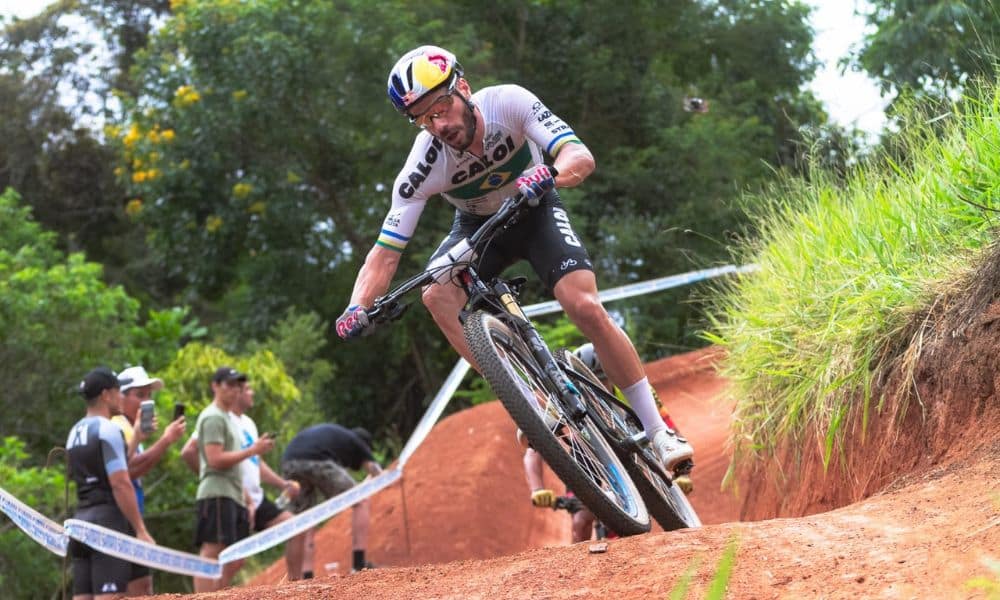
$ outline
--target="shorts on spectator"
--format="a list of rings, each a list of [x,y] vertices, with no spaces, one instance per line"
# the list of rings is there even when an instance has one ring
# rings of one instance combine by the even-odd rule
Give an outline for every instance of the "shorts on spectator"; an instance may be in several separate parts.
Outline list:
[[[315,506],[324,500],[337,495],[352,488],[356,483],[347,470],[336,462],[332,461],[298,460],[288,460],[281,464],[282,477],[295,480],[301,485],[299,494],[288,504],[288,511],[295,513],[299,513]]]
[[[253,531],[260,532],[267,528],[268,524],[280,515],[283,511],[280,509],[271,501],[268,498],[264,497],[259,505],[256,507],[254,515],[254,524]]]
[[[72,563],[73,595],[94,595],[125,592],[129,581],[133,578],[133,564],[97,551],[86,545],[71,539],[68,550]],[[120,532],[134,535],[132,528],[116,505],[102,504],[78,510],[74,517]]]
[[[196,504],[196,511],[197,517],[195,539],[195,546],[199,547],[203,544],[208,543],[219,544],[227,546],[247,537],[249,533],[249,517],[247,509],[231,498],[225,497],[214,497],[198,500]]]

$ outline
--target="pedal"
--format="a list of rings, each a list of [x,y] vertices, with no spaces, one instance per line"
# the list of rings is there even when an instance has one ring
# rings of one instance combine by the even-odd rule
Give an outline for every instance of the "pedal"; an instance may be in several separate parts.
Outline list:
[[[680,462],[675,465],[673,471],[674,471],[675,479],[683,475],[689,475],[694,467],[693,459],[687,459]]]

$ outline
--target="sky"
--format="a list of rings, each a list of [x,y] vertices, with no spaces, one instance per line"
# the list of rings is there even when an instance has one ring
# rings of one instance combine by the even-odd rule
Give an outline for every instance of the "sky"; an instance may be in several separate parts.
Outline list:
[[[855,8],[868,6],[865,0],[803,0],[814,8],[812,22],[816,35],[814,50],[817,57],[823,64],[809,87],[825,105],[832,119],[841,125],[854,126],[874,136],[882,129],[885,123],[884,108],[886,101],[880,97],[876,84],[864,74],[849,71],[842,73],[837,63],[842,57],[847,56],[852,45],[859,43],[865,26],[863,17],[854,15]],[[52,0],[0,0],[0,14],[9,20],[10,16],[29,17],[37,14]]]

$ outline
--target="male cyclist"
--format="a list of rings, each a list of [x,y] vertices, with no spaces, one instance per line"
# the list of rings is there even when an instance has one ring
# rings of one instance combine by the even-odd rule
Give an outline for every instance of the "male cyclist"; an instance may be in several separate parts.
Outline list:
[[[438,271],[437,282],[425,288],[422,299],[450,343],[472,366],[476,364],[467,345],[457,316],[467,300],[463,290],[452,281],[452,265],[472,258],[467,239],[507,198],[518,192],[539,203],[513,227],[495,238],[479,260],[479,274],[487,281],[518,260],[526,258],[581,332],[594,343],[604,360],[604,369],[630,402],[667,469],[692,458],[692,447],[668,428],[658,412],[639,357],[628,337],[611,319],[600,302],[590,257],[573,230],[555,188],[578,186],[595,169],[595,159],[571,128],[529,91],[515,84],[488,87],[473,93],[454,54],[437,46],[422,46],[404,54],[390,70],[387,93],[395,108],[420,128],[406,162],[393,184],[392,203],[377,241],[358,274],[349,305],[336,324],[338,335],[347,340],[364,334],[369,322],[365,309],[388,288],[427,200],[438,193],[457,208],[452,230],[431,258],[429,269]],[[553,157],[557,176],[543,162],[542,150]]]

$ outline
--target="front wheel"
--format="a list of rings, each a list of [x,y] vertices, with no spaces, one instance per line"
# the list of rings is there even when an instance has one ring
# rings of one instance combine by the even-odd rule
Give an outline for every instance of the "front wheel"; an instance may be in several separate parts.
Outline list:
[[[648,443],[638,447],[623,442],[644,432],[641,423],[633,412],[607,393],[602,383],[578,357],[568,350],[563,350],[560,357],[568,365],[567,374],[580,391],[589,413],[602,422],[608,430],[612,439],[622,441],[613,445],[644,500],[653,518],[667,531],[701,526],[701,522],[686,496],[679,487],[663,477],[651,465],[657,458]]]
[[[622,536],[644,533],[650,529],[649,515],[639,493],[621,461],[590,417],[571,419],[565,414],[558,396],[547,389],[545,375],[520,335],[494,316],[482,311],[476,311],[466,319],[464,327],[466,339],[483,375],[533,447],[560,478],[598,518]]]

